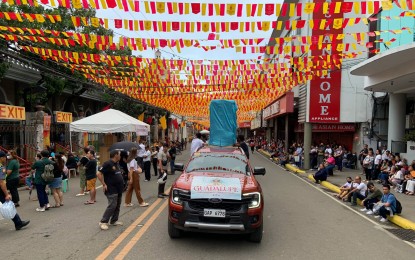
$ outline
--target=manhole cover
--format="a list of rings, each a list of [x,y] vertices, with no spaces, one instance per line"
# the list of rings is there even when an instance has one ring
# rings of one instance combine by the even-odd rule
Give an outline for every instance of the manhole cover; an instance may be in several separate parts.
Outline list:
[[[415,242],[415,230],[405,229],[385,229],[388,231],[400,238],[400,239],[411,242]]]

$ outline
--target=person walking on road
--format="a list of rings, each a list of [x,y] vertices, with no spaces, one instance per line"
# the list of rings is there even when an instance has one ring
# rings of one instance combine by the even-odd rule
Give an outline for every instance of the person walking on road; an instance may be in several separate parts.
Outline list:
[[[152,147],[151,157],[152,159],[152,163],[155,177],[156,176],[158,176],[158,156],[159,148],[157,145],[156,147]]]
[[[44,212],[44,211],[49,209],[50,206],[48,196],[45,190],[47,184],[41,175],[42,175],[45,169],[45,166],[52,163],[53,162],[48,159],[49,157],[49,151],[47,150],[42,150],[41,153],[42,159],[41,159],[37,161],[32,165],[32,169],[35,170],[35,177],[34,181],[37,193],[39,203],[39,207],[35,209],[38,212]]]
[[[75,196],[84,196],[86,192],[86,185],[85,168],[86,163],[87,165],[88,160],[87,153],[88,155],[89,149],[90,148],[86,147],[84,149],[84,155],[77,164],[80,178],[80,193],[79,193]],[[68,168],[69,170],[69,167]]]
[[[88,160],[90,160],[86,163],[85,168],[85,174],[87,185],[86,186],[88,193],[89,191],[90,199],[84,203],[85,205],[94,204],[96,201],[96,188],[95,190],[97,174],[96,176],[97,168],[97,162],[95,158],[95,151],[91,150],[89,150],[87,154]]]
[[[160,149],[157,156],[158,160],[158,168],[159,172],[158,181],[158,197],[161,198],[167,197],[168,195],[164,193],[165,185],[167,178],[167,162],[168,164],[166,152],[167,152],[167,144],[164,144],[164,149]]]
[[[63,171],[65,166],[64,161],[59,153],[55,155],[54,164],[54,169],[53,171],[54,175],[54,179],[50,184],[49,182],[49,187],[51,190],[55,201],[55,205],[51,207],[56,208],[57,208],[64,205],[63,202],[63,194],[61,189],[62,185],[62,177],[64,173]]]
[[[14,150],[10,150],[8,155],[7,158],[9,161],[7,166],[6,175],[7,175],[6,180],[6,185],[8,190],[9,190],[12,197],[12,201],[14,202],[15,206],[16,207],[20,207],[19,202],[20,200],[18,191],[19,181],[20,181],[19,174],[20,165],[18,159],[16,152]]]
[[[145,149],[144,140],[140,140],[139,142],[139,146],[138,153],[136,159],[137,163],[138,161],[138,165],[142,170],[144,167],[143,161],[144,159],[144,155],[146,150]]]
[[[12,199],[10,195],[8,193],[5,181],[6,179],[6,170],[4,166],[6,162],[6,154],[2,151],[0,151],[0,202],[3,203]],[[11,219],[14,223],[16,231],[17,230],[19,230],[26,226],[31,222],[29,221],[22,221],[18,213]]]
[[[131,148],[127,161],[128,169],[129,169],[128,176],[128,186],[125,197],[125,204],[124,206],[128,207],[132,207],[134,203],[131,203],[133,190],[135,192],[138,202],[141,207],[147,207],[149,204],[144,201],[141,195],[140,184],[140,175],[138,174],[142,173],[142,169],[138,164],[138,162],[134,159],[137,158],[137,148]]]
[[[110,160],[106,161],[99,169],[97,176],[101,183],[103,187],[104,194],[106,195],[108,201],[108,205],[99,224],[99,225],[102,230],[106,230],[110,227],[108,225],[119,226],[124,224],[118,220],[119,216],[121,203],[122,199],[122,195],[124,184],[122,173],[118,162],[120,159],[120,151],[114,150],[110,152]]]
[[[151,152],[149,146],[150,145],[146,145],[145,149],[146,149],[145,153],[143,157],[144,168],[145,176],[145,181],[150,181],[151,179],[151,157],[152,159]]]
[[[175,174],[174,166],[177,152],[177,150],[175,142],[172,142],[171,145],[170,150],[169,148],[168,153],[170,161],[170,174],[173,175]]]

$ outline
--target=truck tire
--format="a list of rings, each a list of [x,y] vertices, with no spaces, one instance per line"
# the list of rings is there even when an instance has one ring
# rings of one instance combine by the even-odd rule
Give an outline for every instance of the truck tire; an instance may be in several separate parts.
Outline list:
[[[262,225],[256,229],[253,233],[249,234],[249,241],[257,243],[260,243],[262,239],[263,233],[263,225]]]
[[[182,231],[174,226],[174,223],[173,223],[169,221],[168,222],[168,233],[170,237],[170,238],[174,239],[176,238],[180,238],[182,234]]]

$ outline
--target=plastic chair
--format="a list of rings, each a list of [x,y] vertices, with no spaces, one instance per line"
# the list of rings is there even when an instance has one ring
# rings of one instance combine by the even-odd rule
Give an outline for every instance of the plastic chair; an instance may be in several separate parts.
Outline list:
[[[73,173],[75,177],[77,172],[76,169],[77,168],[73,168],[69,169],[68,179],[69,178],[70,178],[72,173]]]

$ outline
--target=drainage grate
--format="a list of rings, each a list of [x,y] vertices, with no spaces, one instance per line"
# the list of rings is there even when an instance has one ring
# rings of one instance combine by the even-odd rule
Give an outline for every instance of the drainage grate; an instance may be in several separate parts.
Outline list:
[[[415,242],[415,230],[405,229],[385,229],[401,239],[407,241],[411,242]]]

